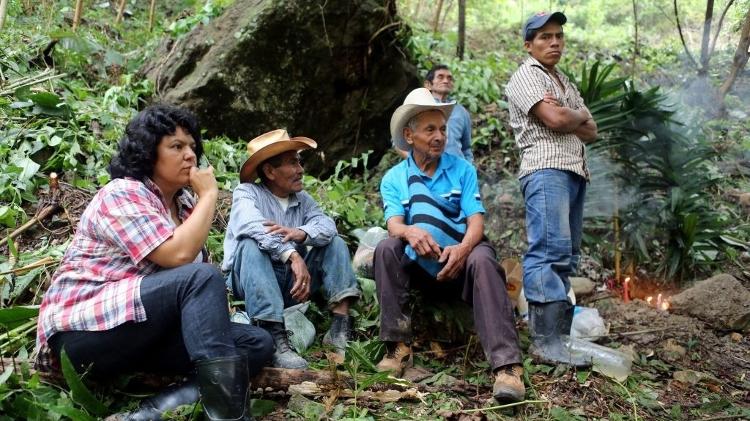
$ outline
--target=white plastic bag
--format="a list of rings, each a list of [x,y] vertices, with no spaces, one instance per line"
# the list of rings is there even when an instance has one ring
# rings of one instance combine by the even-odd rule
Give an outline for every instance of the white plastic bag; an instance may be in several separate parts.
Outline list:
[[[576,306],[571,329],[571,337],[578,338],[589,341],[593,341],[607,334],[608,334],[608,328],[596,308],[582,307]]]
[[[374,277],[372,272],[374,252],[378,243],[388,237],[388,232],[380,227],[374,227],[365,231],[360,229],[354,230],[354,235],[358,237],[359,241],[359,245],[352,260],[352,264],[354,271],[362,276],[369,278]]]

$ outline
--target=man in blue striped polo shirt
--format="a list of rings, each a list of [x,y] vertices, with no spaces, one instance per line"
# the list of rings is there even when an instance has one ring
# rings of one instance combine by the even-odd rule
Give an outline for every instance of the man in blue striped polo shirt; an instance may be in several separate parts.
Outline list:
[[[377,367],[382,371],[390,371],[398,377],[412,364],[411,340],[412,336],[409,294],[410,287],[422,287],[445,299],[460,296],[473,306],[474,319],[478,335],[495,377],[493,395],[499,401],[518,401],[524,398],[525,391],[521,377],[521,357],[511,304],[504,284],[504,275],[497,262],[494,249],[484,237],[483,209],[474,167],[464,159],[444,153],[446,141],[446,119],[453,107],[454,103],[436,103],[427,88],[420,88],[412,91],[392,117],[390,127],[394,146],[410,152],[408,157],[388,171],[381,182],[381,193],[384,205],[389,238],[380,242],[376,248],[373,262],[380,306],[381,337],[389,351]]]

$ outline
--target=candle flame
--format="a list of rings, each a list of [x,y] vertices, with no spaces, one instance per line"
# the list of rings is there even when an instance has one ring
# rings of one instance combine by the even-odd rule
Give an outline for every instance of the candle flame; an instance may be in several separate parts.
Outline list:
[[[648,296],[647,298],[646,296],[646,300],[649,305],[652,303],[653,298],[652,296]]]
[[[668,310],[669,306],[669,302],[668,301],[664,301],[663,303],[662,301],[661,309],[665,311]]]
[[[625,283],[628,283],[630,281],[630,277],[626,277],[624,280]]]

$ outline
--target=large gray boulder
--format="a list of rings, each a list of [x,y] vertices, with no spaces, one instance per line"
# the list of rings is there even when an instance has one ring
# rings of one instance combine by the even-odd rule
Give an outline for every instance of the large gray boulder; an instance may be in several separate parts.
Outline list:
[[[186,106],[198,115],[209,136],[222,135],[247,140],[272,129],[285,128],[292,134],[311,137],[319,143],[317,156],[307,161],[307,169],[315,173],[332,166],[339,160],[359,155],[369,149],[374,150],[373,162],[390,147],[388,128],[391,114],[410,90],[419,84],[416,68],[410,61],[398,34],[402,26],[396,14],[395,2],[386,0],[329,0],[322,2],[303,0],[238,0],[220,16],[205,26],[200,25],[180,40],[167,40],[143,68],[142,73],[155,82],[159,100]]]
[[[750,329],[750,291],[742,285],[739,281],[729,274],[721,274],[699,282],[690,288],[670,298],[671,311],[692,316],[706,322],[718,330],[735,330],[742,331]]]

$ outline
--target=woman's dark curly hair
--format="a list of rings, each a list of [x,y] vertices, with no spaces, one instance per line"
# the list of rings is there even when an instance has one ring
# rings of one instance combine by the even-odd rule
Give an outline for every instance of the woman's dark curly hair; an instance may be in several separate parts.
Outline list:
[[[160,104],[147,107],[136,115],[127,125],[125,134],[119,142],[117,154],[113,156],[108,167],[109,173],[112,179],[130,177],[139,180],[152,177],[157,159],[157,148],[163,137],[174,134],[178,126],[182,128],[192,136],[195,142],[195,151],[197,162],[202,157],[203,149],[197,118],[188,110],[171,105]]]

